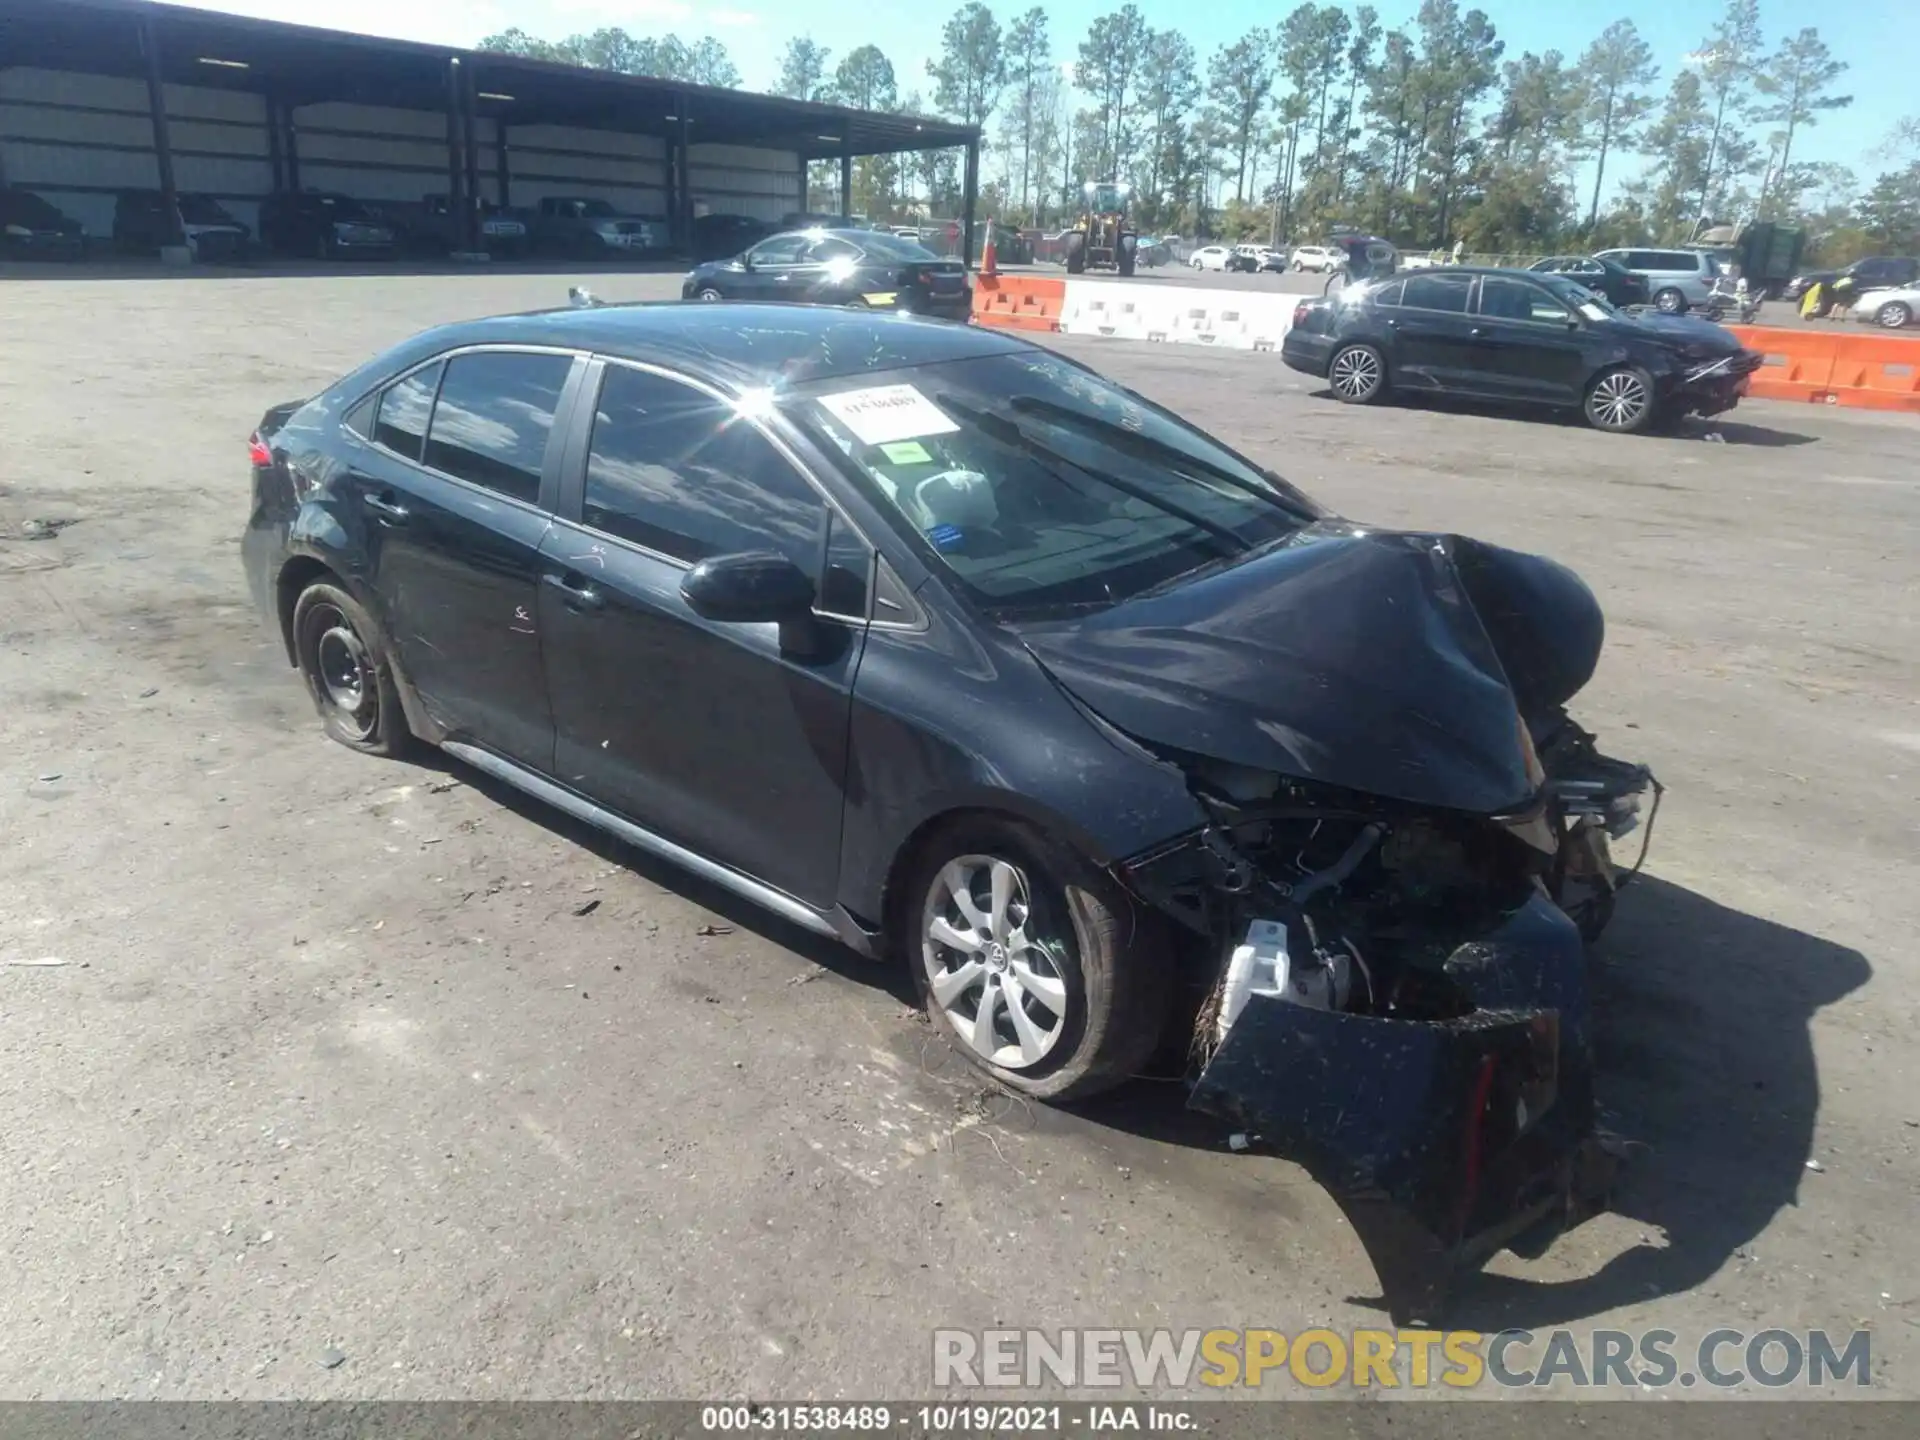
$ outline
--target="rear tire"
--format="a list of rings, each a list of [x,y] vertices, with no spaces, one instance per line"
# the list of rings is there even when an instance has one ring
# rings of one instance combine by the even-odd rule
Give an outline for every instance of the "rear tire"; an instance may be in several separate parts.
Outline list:
[[[1336,351],[1329,360],[1328,381],[1336,398],[1346,404],[1370,404],[1380,398],[1388,389],[1386,362],[1380,351],[1369,344],[1351,344]]]
[[[329,737],[357,752],[386,757],[401,756],[412,742],[379,628],[353,597],[332,583],[316,582],[303,591],[295,602],[292,621],[296,660]]]
[[[1883,304],[1875,313],[1875,323],[1885,328],[1894,329],[1904,328],[1912,323],[1913,315],[1911,307],[1905,302],[1894,301]]]
[[[1070,242],[1066,257],[1066,268],[1069,274],[1081,274],[1085,273],[1087,257],[1084,238],[1076,238],[1075,242]]]
[[[1684,313],[1689,305],[1681,291],[1668,286],[1660,290],[1653,295],[1653,304],[1661,313],[1674,314]]]
[[[1655,423],[1658,408],[1652,379],[1645,371],[1634,367],[1620,366],[1602,372],[1590,383],[1583,405],[1583,414],[1592,427],[1609,433],[1628,434],[1644,431]]]
[[[1134,276],[1136,268],[1136,257],[1133,251],[1123,246],[1117,257],[1117,265],[1118,273],[1122,278]]]
[[[1137,1073],[1155,1049],[1166,1023],[1172,976],[1171,948],[1156,917],[1144,912],[1110,876],[1070,847],[1017,820],[984,815],[954,822],[923,845],[906,878],[894,943],[905,955],[929,1018],[968,1061],[1014,1091],[1049,1101],[1078,1100],[1112,1088]],[[1004,866],[1009,872],[1000,925],[994,924],[992,873]],[[968,892],[975,925],[956,899],[955,880]]]

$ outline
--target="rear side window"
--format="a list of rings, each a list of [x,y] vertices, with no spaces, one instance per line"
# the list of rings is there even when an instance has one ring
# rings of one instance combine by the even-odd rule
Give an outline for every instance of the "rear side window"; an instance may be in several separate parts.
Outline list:
[[[1403,294],[1406,284],[1405,280],[1397,280],[1380,285],[1369,292],[1369,298],[1375,306],[1400,306],[1403,302]]]
[[[442,362],[435,362],[411,374],[387,388],[380,399],[374,437],[381,445],[411,460],[419,461],[434,398],[443,368]]]
[[[861,258],[861,251],[853,244],[837,237],[830,237],[814,244],[806,253],[805,258],[810,262],[822,263],[838,259],[855,260]]]
[[[434,410],[424,460],[434,469],[530,504],[538,499],[547,446],[559,400],[573,362],[571,355],[509,352],[479,352],[451,358]]]
[[[581,517],[586,525],[687,563],[722,554],[771,549],[787,556],[809,575],[819,575],[828,511],[823,499],[752,423],[737,416],[730,405],[673,379],[609,364],[593,423]],[[849,592],[826,598],[843,603],[862,603]]]
[[[1421,275],[1407,279],[1401,304],[1407,307],[1461,313],[1467,311],[1467,301],[1471,283],[1469,277],[1430,275]]]

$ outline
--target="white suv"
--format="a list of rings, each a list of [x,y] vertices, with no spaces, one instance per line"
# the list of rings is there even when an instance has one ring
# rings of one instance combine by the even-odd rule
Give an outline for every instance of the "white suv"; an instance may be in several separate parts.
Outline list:
[[[1292,269],[1297,272],[1307,270],[1322,272],[1335,268],[1342,259],[1340,252],[1329,247],[1313,246],[1300,246],[1293,250],[1291,258]]]
[[[1683,249],[1617,248],[1596,252],[1595,258],[1612,261],[1647,280],[1651,303],[1665,313],[1681,313],[1694,306],[1707,307],[1711,304],[1713,286],[1723,272],[1720,264],[1710,252]]]

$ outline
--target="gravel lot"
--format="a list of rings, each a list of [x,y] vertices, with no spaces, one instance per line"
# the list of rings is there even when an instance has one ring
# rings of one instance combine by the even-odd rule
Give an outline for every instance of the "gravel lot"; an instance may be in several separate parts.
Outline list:
[[[245,603],[236,541],[246,512],[245,436],[267,404],[310,393],[377,349],[433,322],[560,302],[573,275],[0,277],[0,721],[0,1206],[0,1394],[9,1397],[557,1397],[911,1395],[928,1389],[930,1327],[1382,1324],[1365,1260],[1326,1196],[1289,1164],[1227,1154],[1219,1131],[1183,1118],[1174,1085],[1146,1083],[1076,1115],[1035,1109],[986,1089],[909,1010],[905,976],[820,945],[486,783],[471,770],[370,762],[324,740],[294,676]],[[1580,567],[1609,606],[1610,651],[1578,712],[1616,751],[1650,760],[1670,788],[1647,873],[1597,954],[1610,1123],[1641,1145],[1619,1206],[1530,1263],[1503,1255],[1453,1318],[1476,1327],[1873,1328],[1877,1393],[1920,1396],[1920,1074],[1913,1063],[1920,922],[1920,425],[1908,418],[1756,403],[1678,438],[1625,439],[1482,411],[1341,408],[1271,357],[1064,339],[1059,346],[1186,413],[1351,515],[1541,549]],[[675,276],[593,276],[612,299],[670,293]]]

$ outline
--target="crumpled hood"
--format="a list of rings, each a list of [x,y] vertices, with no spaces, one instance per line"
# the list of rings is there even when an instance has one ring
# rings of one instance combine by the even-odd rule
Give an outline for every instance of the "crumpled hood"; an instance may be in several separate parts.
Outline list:
[[[1497,814],[1524,807],[1535,791],[1520,740],[1520,709],[1510,668],[1529,707],[1561,703],[1584,684],[1598,658],[1601,628],[1598,605],[1573,573],[1548,561],[1449,535],[1363,531],[1333,519],[1319,522],[1254,558],[1083,618],[1016,624],[1021,639],[1061,684],[1108,722],[1148,744],[1385,797],[1479,814]],[[1489,629],[1505,643],[1505,666]]]
[[[1715,321],[1688,314],[1664,314],[1654,310],[1636,316],[1626,317],[1619,323],[1631,325],[1643,332],[1650,332],[1655,340],[1686,355],[1703,359],[1738,353],[1743,348],[1737,337]]]

